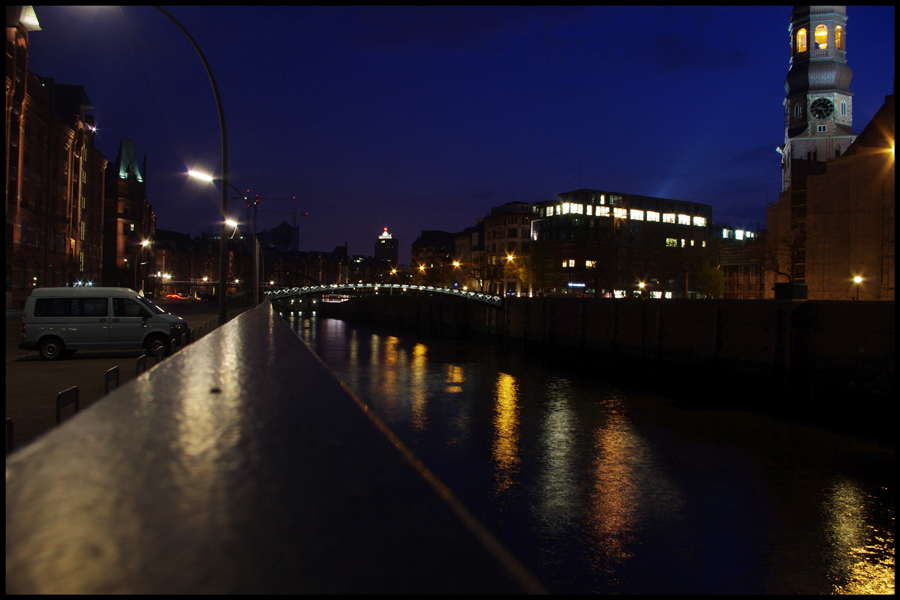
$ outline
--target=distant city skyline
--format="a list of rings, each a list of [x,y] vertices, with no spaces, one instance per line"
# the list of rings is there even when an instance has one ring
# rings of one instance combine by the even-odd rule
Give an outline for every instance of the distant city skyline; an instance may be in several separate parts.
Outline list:
[[[765,208],[780,192],[780,158],[774,148],[783,143],[783,83],[790,64],[788,33],[791,7],[481,7],[281,7],[231,6],[166,8],[189,31],[207,57],[221,92],[228,131],[230,184],[264,198],[259,215],[258,230],[271,229],[300,211],[300,250],[330,251],[347,243],[349,254],[369,255],[385,225],[400,242],[400,261],[408,263],[411,244],[423,230],[462,231],[495,207],[511,201],[536,203],[582,187],[710,204],[715,221],[746,230],[765,226]],[[219,174],[221,153],[218,118],[208,78],[191,44],[171,22],[150,7],[38,7],[34,8],[42,30],[30,33],[29,71],[60,83],[84,86],[98,127],[96,146],[112,161],[122,138],[132,139],[139,162],[147,155],[147,194],[161,228],[196,235],[217,227],[219,196],[215,188],[187,178],[189,167]],[[847,59],[852,71],[854,130],[858,135],[894,88],[894,6],[847,8]],[[231,199],[229,215],[245,223],[247,216],[242,201]]]

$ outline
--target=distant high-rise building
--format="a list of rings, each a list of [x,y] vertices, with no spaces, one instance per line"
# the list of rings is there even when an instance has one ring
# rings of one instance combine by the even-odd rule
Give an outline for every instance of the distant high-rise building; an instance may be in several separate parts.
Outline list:
[[[399,240],[394,238],[388,231],[388,227],[384,227],[383,233],[378,238],[375,244],[374,255],[376,261],[384,261],[395,267],[397,266],[399,258]]]

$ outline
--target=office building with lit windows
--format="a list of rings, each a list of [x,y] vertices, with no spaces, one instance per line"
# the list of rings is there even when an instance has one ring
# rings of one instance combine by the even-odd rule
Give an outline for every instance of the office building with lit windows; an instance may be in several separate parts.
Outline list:
[[[537,216],[531,221],[531,271],[532,285],[536,294],[608,297],[650,297],[669,298],[698,296],[697,275],[701,266],[712,254],[712,207],[705,204],[598,190],[583,189],[559,194],[557,200],[536,203]]]

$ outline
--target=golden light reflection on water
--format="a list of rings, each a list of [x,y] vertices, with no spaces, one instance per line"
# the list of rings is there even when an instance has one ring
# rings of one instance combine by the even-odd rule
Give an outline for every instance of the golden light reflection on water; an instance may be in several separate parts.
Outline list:
[[[494,387],[495,411],[493,422],[495,431],[492,446],[492,455],[495,472],[495,481],[494,492],[495,496],[500,495],[516,482],[514,478],[518,470],[520,459],[518,453],[519,433],[518,429],[519,421],[518,385],[515,377],[504,373],[500,373]]]
[[[878,529],[871,522],[871,508],[875,499],[865,493],[855,481],[846,478],[842,478],[834,482],[826,494],[824,505],[826,535],[829,545],[832,577],[836,580],[833,592],[840,594],[893,594],[895,589],[894,537],[892,529]]]
[[[412,350],[409,366],[409,387],[411,395],[411,409],[410,420],[414,428],[418,432],[424,431],[428,426],[427,411],[427,376],[428,372],[427,347],[421,343],[417,343]]]
[[[463,389],[461,384],[465,382],[465,372],[462,366],[449,364],[445,366],[445,378],[444,380],[447,385],[445,387],[445,392],[450,393],[461,393]]]
[[[592,483],[588,508],[587,523],[592,539],[592,554],[589,559],[594,570],[611,577],[615,576],[618,566],[632,558],[631,547],[634,543],[634,529],[639,492],[633,466],[633,445],[630,439],[631,424],[625,415],[622,399],[611,394],[604,403],[607,416],[605,423],[593,432],[595,455],[592,472]]]

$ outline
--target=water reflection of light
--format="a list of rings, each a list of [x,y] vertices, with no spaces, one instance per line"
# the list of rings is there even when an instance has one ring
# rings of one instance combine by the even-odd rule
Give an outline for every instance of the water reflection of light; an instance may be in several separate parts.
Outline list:
[[[458,393],[462,392],[463,386],[459,385],[465,381],[465,373],[463,367],[459,365],[448,364],[445,367],[445,392],[450,393]]]
[[[573,512],[580,504],[578,493],[579,485],[583,474],[576,472],[574,461],[577,445],[576,418],[571,405],[572,390],[570,380],[554,379],[546,385],[547,409],[546,416],[541,428],[540,438],[542,462],[539,491],[541,519],[547,523],[549,531],[559,535],[567,535],[566,526],[571,524]]]
[[[624,413],[623,399],[611,394],[605,401],[606,418],[605,424],[594,431],[594,449],[593,478],[587,520],[593,540],[593,550],[590,560],[594,570],[612,576],[618,571],[617,567],[630,559],[633,554],[631,548],[634,542],[634,527],[639,493],[633,466],[634,450],[631,440],[631,425]]]
[[[410,420],[415,430],[421,432],[425,430],[428,424],[426,408],[427,408],[427,386],[428,364],[426,356],[427,352],[427,347],[417,342],[412,351],[409,366],[409,388],[411,396],[411,407]]]
[[[493,420],[495,431],[493,442],[492,454],[495,468],[495,495],[499,495],[515,483],[514,476],[517,472],[519,463],[518,448],[519,435],[518,428],[519,421],[518,386],[515,377],[500,372],[494,387],[495,397],[495,414]]]
[[[827,491],[824,506],[826,535],[830,549],[830,570],[835,581],[834,592],[844,594],[893,594],[895,585],[893,530],[878,530],[871,522],[870,510],[874,499],[865,493],[856,482],[846,478],[840,478]]]

